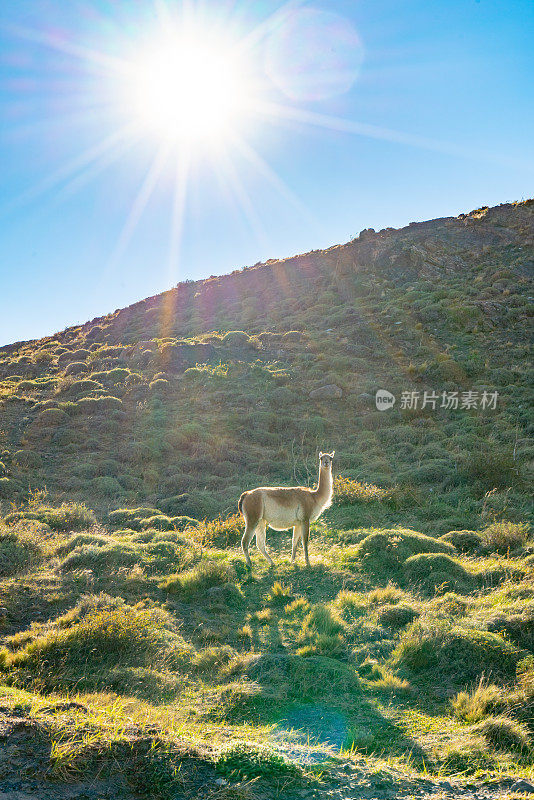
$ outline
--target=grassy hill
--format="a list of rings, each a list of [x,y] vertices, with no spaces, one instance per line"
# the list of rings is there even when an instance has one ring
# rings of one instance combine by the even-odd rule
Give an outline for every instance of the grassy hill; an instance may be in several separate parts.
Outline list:
[[[59,780],[75,781],[81,797],[283,798],[424,796],[472,783],[477,797],[503,795],[519,778],[534,777],[534,542],[532,538],[532,371],[528,359],[534,259],[534,200],[384,231],[366,230],[348,244],[239,270],[229,275],[193,282],[50,337],[0,347],[0,662],[2,734],[14,757],[0,763],[0,790],[38,790],[43,798],[68,797]],[[253,575],[246,573],[238,546],[243,527],[235,509],[240,492],[260,484],[312,483],[319,449],[335,449],[335,502],[311,532],[312,569],[289,565],[290,535],[270,532],[268,540],[278,562],[274,572],[255,554]],[[393,409],[377,410],[374,394],[381,388],[397,397]]]

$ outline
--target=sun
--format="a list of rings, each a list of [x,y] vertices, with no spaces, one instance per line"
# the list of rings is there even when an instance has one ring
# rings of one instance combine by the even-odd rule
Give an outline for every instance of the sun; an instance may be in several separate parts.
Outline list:
[[[231,47],[226,43],[215,38],[176,34],[154,42],[140,53],[130,65],[127,73],[126,92],[129,110],[136,124],[161,139],[173,142],[202,143],[216,143],[223,140],[243,122],[250,99],[250,88],[246,79],[246,73]]]

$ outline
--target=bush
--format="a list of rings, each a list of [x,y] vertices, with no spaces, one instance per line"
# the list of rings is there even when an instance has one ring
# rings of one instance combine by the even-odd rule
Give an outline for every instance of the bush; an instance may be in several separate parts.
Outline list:
[[[437,553],[421,553],[408,558],[404,565],[404,570],[407,581],[411,584],[428,593],[434,593],[438,591],[442,594],[449,591],[466,592],[473,588],[474,580],[465,568],[448,555]]]
[[[72,536],[56,548],[56,554],[61,557],[71,552],[77,548],[87,545],[100,546],[109,545],[110,541],[109,537],[100,534],[92,533],[79,533]]]
[[[385,603],[394,604],[399,602],[404,596],[404,592],[391,584],[383,588],[379,587],[371,591],[368,596],[368,601],[370,605],[380,605]]]
[[[123,488],[116,478],[109,476],[97,476],[91,482],[91,486],[96,493],[109,497],[115,497],[123,493]]]
[[[389,490],[382,489],[372,484],[362,483],[347,477],[337,476],[334,480],[334,502],[338,504],[343,504],[366,503],[374,501],[380,501],[386,498],[389,494]]]
[[[361,562],[363,568],[377,575],[382,575],[389,579],[402,577],[402,566],[408,557],[421,553],[454,553],[454,548],[449,543],[405,529],[392,529],[372,533],[363,540],[357,549],[357,555]]]
[[[457,530],[455,531],[451,531],[443,535],[441,539],[450,543],[461,553],[474,554],[478,552],[482,544],[482,539],[480,535],[473,531],[469,530]]]
[[[506,702],[505,697],[501,688],[494,684],[489,684],[482,678],[478,685],[473,691],[469,692],[463,691],[457,694],[451,701],[455,716],[469,723],[475,723],[480,721],[489,714],[502,711],[506,706]]]
[[[311,655],[305,658],[298,655],[290,656],[283,654],[265,654],[258,657],[247,666],[246,673],[249,679],[261,685],[272,687],[281,704],[295,700],[299,702],[324,700],[334,704],[340,703],[341,699],[352,699],[359,693],[360,687],[359,681],[354,669],[346,663],[319,655]]]
[[[416,622],[402,633],[399,643],[393,652],[391,660],[393,665],[424,681],[437,692],[446,691],[448,687],[460,689],[467,684],[477,682],[485,673],[504,680],[513,676],[522,652],[497,634],[458,626],[452,626],[444,621],[438,621],[424,623]]]
[[[0,478],[0,500],[3,499],[9,500],[14,498],[15,496],[22,488],[19,482],[5,476]]]
[[[488,742],[498,749],[517,751],[531,751],[531,739],[529,730],[527,726],[504,715],[486,718],[480,725],[479,730]]]
[[[491,770],[495,768],[495,763],[493,758],[484,748],[479,745],[469,745],[460,749],[453,747],[446,750],[442,758],[440,765],[440,772],[444,775],[451,775],[460,774],[464,776],[478,773],[482,770]]]
[[[221,343],[227,345],[234,347],[242,347],[250,344],[250,336],[246,333],[242,331],[228,331],[222,338]]]
[[[62,505],[55,508],[44,506],[36,509],[36,518],[45,523],[54,530],[59,531],[79,530],[90,527],[96,524],[96,518],[94,512],[86,507],[84,503],[77,503],[73,501],[60,504]]]
[[[377,620],[379,625],[395,629],[400,628],[414,621],[419,616],[419,612],[410,606],[400,605],[396,605],[381,610],[378,615]]]
[[[273,585],[269,593],[265,597],[265,605],[272,607],[284,607],[294,599],[294,596],[291,588],[284,585],[277,580]]]
[[[31,509],[17,511],[9,514],[4,518],[4,523],[10,525],[26,520],[33,520],[40,521],[56,531],[78,530],[96,525],[96,518],[93,511],[89,509],[82,503],[77,503],[72,501],[55,508],[38,504],[32,505]]]
[[[367,608],[367,604],[360,593],[347,590],[343,590],[338,595],[336,599],[336,604],[344,618],[352,621],[366,613]]]
[[[150,507],[138,507],[130,509],[119,509],[109,512],[108,517],[109,522],[112,527],[118,527],[127,526],[135,530],[140,530],[142,521],[147,518],[153,516],[158,516],[162,513],[158,509]]]
[[[143,530],[148,528],[160,531],[168,531],[174,529],[174,524],[171,518],[162,514],[157,514],[145,518],[141,520],[140,525]]]
[[[142,554],[130,545],[112,542],[104,544],[98,543],[81,545],[69,553],[61,563],[61,568],[64,572],[76,570],[89,569],[98,574],[114,572],[118,569],[124,567],[130,567],[141,560]]]
[[[13,454],[13,464],[21,470],[32,469],[39,468],[42,464],[42,458],[40,454],[34,451],[20,449]]]
[[[38,427],[56,427],[63,424],[69,420],[68,416],[65,412],[58,408],[46,408],[37,415],[33,422],[33,426]]]
[[[29,533],[21,533],[0,528],[0,576],[12,576],[38,563],[43,558],[43,550],[36,536],[33,536]]]
[[[103,385],[93,379],[86,378],[71,382],[67,382],[62,386],[60,388],[60,392],[63,398],[66,394],[72,398],[88,392],[96,392],[101,389],[103,389]]]
[[[87,373],[89,368],[87,364],[83,361],[74,361],[69,363],[64,372],[65,375],[77,375],[83,373]]]
[[[82,398],[75,403],[72,409],[72,413],[85,415],[94,414],[102,414],[108,411],[122,409],[122,400],[116,397],[110,396],[101,396],[95,397]]]
[[[216,670],[225,665],[236,655],[236,651],[227,644],[222,646],[212,646],[200,651],[194,655],[191,661],[194,668],[200,672],[210,672]]]
[[[220,562],[206,561],[201,563],[192,569],[177,575],[171,575],[160,583],[160,587],[168,592],[179,595],[188,600],[204,596],[209,588],[222,586],[236,578],[229,566]]]
[[[303,623],[298,639],[302,646],[296,651],[299,656],[328,656],[333,658],[346,656],[347,648],[345,641],[342,635],[345,629],[345,624],[336,609],[323,604],[317,604],[312,606]]]
[[[205,521],[198,526],[198,537],[204,545],[222,548],[234,545],[240,542],[244,532],[244,523],[241,515],[235,514],[224,519],[220,517],[212,521]]]
[[[489,631],[498,632],[504,634],[513,642],[518,646],[534,652],[534,602],[521,609],[520,613],[500,612],[488,620],[486,624]]]
[[[285,760],[280,754],[265,746],[261,746],[244,743],[233,743],[222,750],[216,762],[216,768],[222,774],[233,780],[251,779],[259,777],[273,778],[300,774],[299,768],[294,764]]]
[[[161,609],[130,606],[123,601],[92,596],[84,600],[72,611],[60,618],[49,628],[42,627],[34,628],[20,648],[7,640],[13,652],[7,649],[0,651],[0,663],[25,675],[49,689],[71,686],[93,686],[105,683],[106,677],[97,673],[105,667],[115,666],[123,661],[129,666],[152,664],[165,650],[169,631],[173,628],[172,617]]]
[[[504,521],[493,523],[480,533],[484,546],[490,550],[495,550],[499,552],[503,552],[524,546],[530,538],[530,526],[526,523],[515,523]]]
[[[468,478],[477,480],[488,488],[501,487],[505,488],[509,486],[517,485],[521,479],[519,466],[514,459],[513,452],[505,449],[487,450],[482,449],[469,455],[464,462],[464,468]]]

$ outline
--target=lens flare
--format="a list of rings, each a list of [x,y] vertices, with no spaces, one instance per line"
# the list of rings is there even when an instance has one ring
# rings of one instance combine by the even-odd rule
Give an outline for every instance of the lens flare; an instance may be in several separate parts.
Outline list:
[[[287,14],[271,32],[266,43],[266,70],[273,83],[291,100],[301,102],[322,100],[348,92],[357,79],[363,59],[363,45],[356,30],[346,18],[334,13],[312,8],[301,8]]]

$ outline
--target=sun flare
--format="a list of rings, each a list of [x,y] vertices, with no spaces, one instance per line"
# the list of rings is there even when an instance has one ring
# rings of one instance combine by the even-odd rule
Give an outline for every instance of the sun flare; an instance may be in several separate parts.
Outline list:
[[[216,143],[225,137],[233,128],[238,127],[246,111],[249,90],[242,70],[230,48],[219,42],[178,36],[155,43],[148,49],[141,53],[129,71],[127,93],[131,112],[137,124],[164,140],[196,142],[200,141]]]

